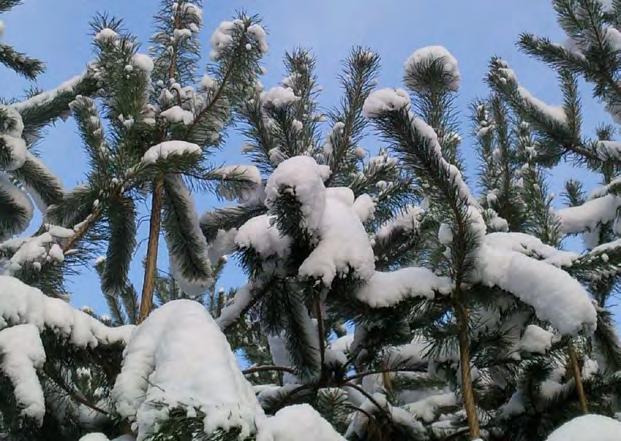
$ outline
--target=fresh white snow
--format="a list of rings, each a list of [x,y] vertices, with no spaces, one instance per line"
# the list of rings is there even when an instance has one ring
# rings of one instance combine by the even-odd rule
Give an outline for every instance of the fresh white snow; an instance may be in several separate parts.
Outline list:
[[[612,418],[601,415],[590,414],[577,417],[564,424],[549,435],[546,441],[618,441],[621,436],[621,422]]]
[[[262,102],[264,106],[268,106],[277,109],[281,109],[286,107],[298,101],[300,98],[296,96],[293,90],[288,87],[276,86],[266,91],[262,92],[260,96]]]
[[[235,242],[238,247],[243,248],[251,248],[259,254],[264,259],[273,256],[284,257],[288,256],[291,240],[288,236],[282,236],[276,225],[272,225],[273,219],[268,215],[261,215],[250,219],[240,227],[235,237]]]
[[[407,92],[402,89],[385,88],[374,91],[370,94],[365,101],[363,108],[363,113],[366,117],[371,118],[379,116],[385,112],[405,109],[409,109],[410,105],[410,98]]]
[[[101,344],[126,343],[134,326],[108,327],[88,314],[75,309],[63,300],[49,297],[45,295],[38,289],[27,285],[13,277],[0,275],[0,329],[10,325],[29,324],[36,326],[40,330],[46,328],[52,330],[66,339],[71,344],[81,347],[94,347]]]
[[[432,299],[436,293],[444,295],[450,293],[452,286],[451,280],[447,277],[442,277],[435,275],[430,269],[419,267],[407,267],[391,272],[382,272],[376,271],[373,275],[361,289],[356,292],[356,298],[372,307],[390,307],[409,297],[421,297]]]
[[[330,424],[312,407],[307,404],[299,404],[285,407],[277,412],[274,416],[267,418],[261,425],[257,437],[257,441],[345,441],[345,438],[338,434]]]
[[[21,409],[20,414],[35,420],[38,424],[42,423],[45,412],[45,402],[42,388],[38,378],[36,370],[42,367],[46,358],[37,327],[31,324],[24,324],[0,330],[0,370],[12,383],[16,399]]]
[[[237,427],[241,430],[240,439],[255,433],[255,426],[264,416],[250,384],[246,380],[239,369],[236,359],[224,335],[201,303],[188,300],[177,300],[168,303],[155,310],[135,331],[125,349],[121,372],[117,378],[112,393],[118,413],[133,422],[138,435],[137,440],[143,440],[168,416],[167,409],[178,406],[199,409],[206,414],[203,423],[206,434],[219,428],[227,430]]]
[[[519,344],[520,350],[527,352],[544,354],[551,348],[553,340],[554,334],[539,327],[539,326],[530,324],[526,327]]]
[[[447,82],[447,86],[450,90],[457,91],[459,88],[461,77],[458,66],[458,63],[454,56],[443,46],[429,46],[418,49],[408,57],[404,64],[405,72],[407,77],[415,77],[419,74],[419,70],[431,62],[440,63],[442,67],[443,74]]]
[[[161,160],[164,160],[171,156],[175,156],[194,155],[199,156],[202,151],[198,145],[183,141],[166,141],[149,148],[144,154],[141,162],[146,165],[150,164],[154,164]]]
[[[170,123],[174,124],[181,123],[185,125],[190,125],[194,120],[194,116],[192,112],[184,109],[177,105],[176,105],[160,113],[160,116],[165,119]]]
[[[331,286],[332,282],[336,276],[348,274],[351,270],[356,278],[367,280],[373,275],[375,266],[373,251],[367,234],[360,218],[355,210],[353,193],[349,188],[341,187],[334,187],[323,190],[325,194],[325,202],[317,231],[319,242],[310,254],[299,267],[299,275],[303,277],[312,277],[321,279],[324,285]]]
[[[266,205],[269,209],[283,192],[293,194],[301,205],[301,210],[308,229],[313,230],[318,229],[322,219],[326,201],[326,194],[323,182],[330,176],[330,170],[328,166],[317,164],[313,158],[306,156],[296,156],[280,163],[269,178],[266,185]]]

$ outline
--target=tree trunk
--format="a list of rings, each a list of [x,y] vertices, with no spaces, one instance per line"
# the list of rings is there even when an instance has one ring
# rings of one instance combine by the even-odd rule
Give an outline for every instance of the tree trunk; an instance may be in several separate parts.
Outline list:
[[[470,438],[474,440],[480,437],[480,430],[471,377],[469,348],[470,344],[468,329],[468,310],[457,300],[454,306],[457,321],[460,356],[460,364],[462,388],[463,402],[467,417]]]
[[[138,322],[139,324],[148,316],[152,309],[157,261],[159,236],[161,224],[161,214],[163,202],[163,178],[159,177],[153,184],[152,203],[151,209],[149,234],[142,291]]]
[[[587,400],[582,381],[581,373],[577,355],[574,347],[572,342],[570,340],[568,347],[569,361],[576,387],[576,391],[578,396],[580,407],[583,414],[588,414],[588,407]]]

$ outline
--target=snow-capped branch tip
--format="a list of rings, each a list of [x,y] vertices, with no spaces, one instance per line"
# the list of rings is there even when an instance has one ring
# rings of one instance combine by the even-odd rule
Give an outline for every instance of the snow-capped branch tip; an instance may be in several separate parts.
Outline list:
[[[251,50],[256,49],[261,54],[265,54],[269,48],[267,41],[267,34],[264,28],[258,23],[252,23],[248,20],[236,19],[232,21],[222,21],[210,37],[211,48],[210,57],[214,60],[219,60],[238,42],[241,37],[246,41],[245,50]]]
[[[387,112],[398,111],[404,109],[409,110],[411,104],[409,95],[404,89],[384,88],[375,91],[370,94],[365,101],[363,107],[363,114],[368,118],[376,118]]]
[[[434,88],[434,84],[455,92],[459,90],[461,76],[456,58],[443,46],[428,46],[419,49],[412,53],[404,63],[405,75],[405,83],[414,90],[423,91]]]

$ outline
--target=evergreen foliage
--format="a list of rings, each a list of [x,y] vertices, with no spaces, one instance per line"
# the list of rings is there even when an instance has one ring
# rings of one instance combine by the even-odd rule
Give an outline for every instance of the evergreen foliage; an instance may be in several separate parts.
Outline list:
[[[490,95],[471,104],[471,135],[462,137],[459,124],[467,117],[456,106],[461,79],[457,60],[440,45],[418,49],[405,61],[403,89],[376,89],[380,58],[367,48],[354,47],[342,66],[340,101],[324,114],[319,105],[315,58],[308,49],[295,49],[284,56],[285,78],[266,90],[258,80],[267,43],[259,18],[242,13],[218,26],[211,36],[211,61],[199,79],[202,10],[199,1],[161,0],[148,56],[121,20],[101,14],[92,21],[94,59],[85,73],[51,91],[0,107],[0,425],[0,440],[158,440],[337,441],[432,440],[543,441],[557,428],[585,412],[614,416],[621,410],[621,347],[610,311],[620,269],[618,171],[621,149],[612,126],[600,126],[591,139],[583,133],[578,79],[583,77],[618,122],[621,3],[590,0],[553,0],[558,19],[571,41],[565,47],[526,33],[519,39],[522,48],[556,70],[564,99],[561,107],[550,106],[529,94],[503,59],[492,58],[488,78]],[[68,192],[30,149],[42,127],[70,109],[89,160],[85,182]],[[103,252],[94,264],[109,311],[106,316],[69,306],[63,279]],[[555,165],[568,160],[601,176],[602,186],[588,195],[577,179],[566,183],[563,209],[554,199],[546,182]],[[211,156],[234,122],[247,139],[243,150],[252,165],[214,165]],[[149,230],[141,291],[131,283],[128,272],[136,254],[142,206],[148,206]],[[11,50],[0,50],[0,61],[29,78],[40,72],[41,64]],[[462,138],[472,142],[479,156],[477,187],[462,175]],[[218,290],[216,282],[231,259],[242,267],[248,279],[238,289]],[[233,202],[198,216],[193,197],[202,191]],[[30,223],[34,204],[41,210],[45,221],[31,237],[17,237]],[[564,239],[579,233],[585,238],[585,252],[563,251]],[[360,146],[374,130],[384,144],[374,156]],[[167,244],[168,264],[157,254],[160,234]],[[19,3],[0,0],[0,12]]]

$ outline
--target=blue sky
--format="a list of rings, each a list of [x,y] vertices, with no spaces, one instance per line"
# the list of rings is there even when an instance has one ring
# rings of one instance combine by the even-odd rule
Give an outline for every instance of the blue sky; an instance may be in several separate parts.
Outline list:
[[[327,108],[337,103],[340,96],[336,79],[341,63],[352,45],[364,45],[378,52],[383,57],[379,86],[400,86],[403,61],[417,48],[438,43],[446,47],[458,58],[462,75],[462,84],[457,106],[467,115],[468,106],[476,97],[484,97],[488,91],[483,80],[491,55],[498,55],[506,59],[515,70],[522,84],[538,97],[552,104],[561,102],[554,73],[542,64],[520,53],[514,46],[520,32],[532,32],[561,42],[564,38],[556,22],[550,2],[542,0],[295,0],[206,0],[204,7],[205,24],[201,39],[207,61],[209,35],[221,20],[229,19],[239,9],[262,16],[269,33],[270,50],[264,61],[268,72],[262,80],[267,87],[277,84],[283,73],[281,62],[284,52],[298,46],[312,49],[318,58],[317,73],[324,90],[319,103]],[[24,0],[24,4],[2,17],[6,27],[4,40],[47,63],[47,70],[36,83],[39,88],[49,88],[82,71],[92,56],[88,22],[98,11],[124,18],[127,28],[137,35],[146,49],[151,31],[151,18],[158,8],[158,0]],[[51,128],[39,147],[44,160],[62,179],[65,186],[70,189],[83,178],[85,162],[74,124],[70,119]],[[75,278],[70,286],[76,306],[90,305],[101,311],[105,310],[97,279],[90,270]],[[611,121],[600,105],[590,100],[590,88],[584,87],[585,132],[589,134],[598,123]],[[2,68],[0,75],[3,97],[20,96],[29,83]],[[566,177],[584,178],[588,188],[596,184],[592,177],[576,175],[576,171],[566,165],[558,167],[550,178],[552,190],[559,193]],[[232,132],[218,157],[218,161],[245,162],[239,153],[243,140]],[[472,177],[476,170],[476,161],[468,136],[464,136],[463,153],[467,161],[467,174]],[[243,282],[240,273],[231,267],[220,281],[223,286],[235,286]],[[203,210],[213,205],[213,199],[199,193],[196,204]],[[364,147],[371,151],[377,150],[376,138],[370,137]],[[132,272],[132,278],[140,284],[138,263]],[[464,118],[462,134],[469,135],[468,121]],[[137,263],[144,251],[139,249]]]

